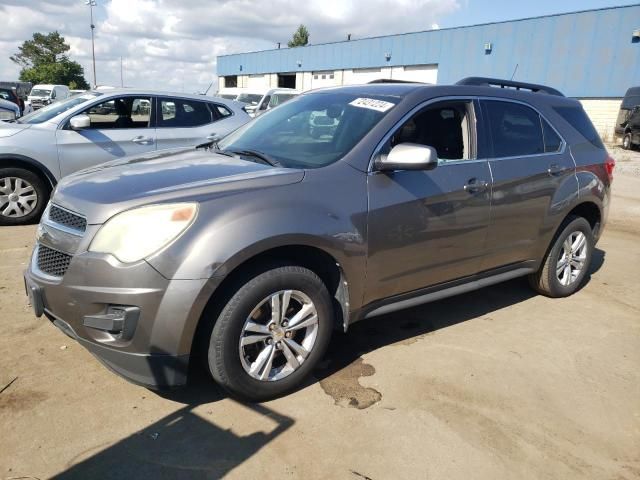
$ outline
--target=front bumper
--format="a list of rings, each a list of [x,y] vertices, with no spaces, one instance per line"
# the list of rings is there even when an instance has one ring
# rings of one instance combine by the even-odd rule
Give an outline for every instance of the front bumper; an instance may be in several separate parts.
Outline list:
[[[92,353],[108,368],[132,382],[152,388],[170,387],[185,385],[193,336],[212,289],[209,280],[167,280],[144,261],[131,265],[120,264],[114,257],[85,251],[73,256],[66,272],[62,277],[53,277],[40,271],[37,264],[37,245],[25,275],[25,285],[36,314],[42,313],[57,327]],[[103,320],[115,309],[133,309],[137,314],[118,323],[111,322],[108,328]]]

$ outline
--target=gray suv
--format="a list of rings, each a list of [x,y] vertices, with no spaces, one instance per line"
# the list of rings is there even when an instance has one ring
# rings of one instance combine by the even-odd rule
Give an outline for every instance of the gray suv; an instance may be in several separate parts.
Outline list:
[[[122,157],[182,146],[196,146],[215,136],[222,136],[234,130],[250,120],[241,103],[211,97],[157,92],[143,90],[124,89],[88,92],[45,107],[10,123],[0,121],[0,226],[31,223],[39,219],[47,203],[50,193],[60,178],[79,170]]]
[[[60,182],[37,231],[37,242],[24,281],[37,317],[43,315],[99,358],[110,369],[136,383],[152,387],[184,385],[190,360],[204,358],[214,380],[238,397],[261,402],[297,388],[323,356],[333,329],[345,330],[354,322],[526,275],[535,290],[552,298],[574,294],[586,277],[594,248],[606,222],[614,164],[578,102],[543,86],[472,77],[449,87],[414,84],[376,84],[324,89],[300,95],[205,148],[160,152],[112,162],[68,176]],[[320,134],[313,134],[313,119],[322,116],[331,119]]]

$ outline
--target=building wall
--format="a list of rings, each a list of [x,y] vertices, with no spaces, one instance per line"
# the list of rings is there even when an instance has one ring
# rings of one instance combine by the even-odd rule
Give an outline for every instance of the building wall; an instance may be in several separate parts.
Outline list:
[[[640,4],[473,26],[428,31],[300,47],[239,54],[218,57],[217,72],[219,76],[285,72],[344,71],[366,68],[394,68],[415,65],[438,64],[437,83],[448,84],[468,76],[488,76],[526,81],[547,84],[559,89],[568,96],[582,98],[621,98],[630,85],[640,85],[640,42],[632,40],[632,32],[640,27]],[[485,51],[485,43],[492,43],[491,51]]]
[[[622,102],[622,98],[614,99],[580,99],[582,105],[601,137],[605,142],[614,142],[615,138],[614,134],[615,122]]]

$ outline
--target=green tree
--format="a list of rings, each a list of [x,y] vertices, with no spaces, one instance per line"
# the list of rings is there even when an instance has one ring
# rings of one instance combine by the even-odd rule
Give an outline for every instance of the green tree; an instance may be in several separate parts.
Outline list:
[[[293,47],[304,46],[308,44],[309,38],[309,33],[306,27],[302,23],[294,33],[291,41],[288,42],[288,47]]]
[[[20,80],[32,82],[33,84],[44,83],[66,85],[82,89],[90,88],[84,77],[84,71],[81,65],[69,59],[67,53],[70,49],[63,36],[55,31],[47,34],[34,33],[32,39],[24,42],[19,48],[19,52],[11,56],[10,60],[22,67],[20,73]]]

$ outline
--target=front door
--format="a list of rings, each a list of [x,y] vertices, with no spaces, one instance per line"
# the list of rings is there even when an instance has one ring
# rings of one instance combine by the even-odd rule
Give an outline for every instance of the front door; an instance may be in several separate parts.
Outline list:
[[[487,162],[478,155],[476,127],[475,114],[478,104],[470,100],[455,100],[434,103],[419,111],[395,131],[381,150],[381,155],[400,143],[417,143],[434,147],[438,153],[439,165],[431,171],[372,172],[368,178],[369,211],[368,224],[369,250],[368,254],[366,303],[388,296],[407,292],[478,273],[485,248],[486,235],[489,222],[491,177]]]
[[[503,100],[482,100],[483,115],[493,148],[489,162],[493,177],[491,219],[487,241],[487,252],[482,267],[487,269],[508,265],[537,258],[540,254],[540,239],[549,236],[546,230],[552,227],[545,222],[554,211],[554,199],[560,190],[564,193],[557,198],[565,199],[577,193],[574,163],[560,136],[536,110],[521,103]]]
[[[65,176],[78,170],[109,161],[133,155],[146,153],[156,149],[155,130],[151,123],[151,98],[147,96],[122,96],[95,104],[81,113],[89,115],[91,122],[90,127],[82,130],[72,130],[68,124],[57,131],[57,143],[61,174]]]

